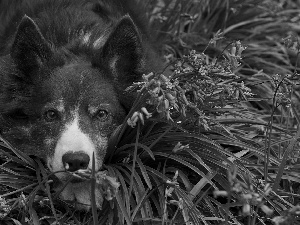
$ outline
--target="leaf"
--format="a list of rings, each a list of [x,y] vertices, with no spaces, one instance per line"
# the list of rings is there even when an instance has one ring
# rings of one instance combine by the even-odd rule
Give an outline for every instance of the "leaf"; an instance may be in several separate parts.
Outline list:
[[[138,155],[136,158],[136,159],[140,169],[141,169],[142,177],[143,175],[144,179],[148,186],[150,190],[152,189],[152,185],[147,172],[140,158],[139,157]]]
[[[39,218],[36,211],[31,207],[29,207],[29,210],[32,222],[33,222],[33,225],[40,225],[39,220]]]
[[[127,224],[130,225],[132,225],[132,223],[128,214],[125,207],[124,206],[122,198],[119,193],[118,191],[116,194],[116,199],[119,207],[122,213],[122,215],[125,219]],[[119,220],[122,224],[123,223],[122,218],[119,218]]]
[[[128,216],[130,213],[130,197],[128,192],[128,188],[125,183],[125,179],[123,175],[119,172],[118,168],[110,167],[107,166],[108,169],[110,174],[115,174],[118,180],[120,181],[122,189],[124,194],[123,195],[124,202],[127,209]],[[114,173],[112,172],[113,170],[114,172]]]
[[[178,162],[187,167],[198,174],[199,175],[206,179],[208,183],[212,185],[213,186],[215,186],[213,182],[207,179],[206,175],[200,170],[199,169],[188,162],[182,159],[182,157],[174,156],[170,156],[164,153],[158,152],[153,153],[156,155],[164,156],[164,157],[172,159]]]
[[[133,156],[132,171],[131,177],[130,180],[129,193],[133,192],[132,191],[133,185],[133,179],[135,168],[136,161],[137,155],[138,144],[140,132],[140,123],[138,122],[137,132],[136,136],[135,145]]]
[[[12,151],[20,158],[30,166],[33,168],[37,167],[36,166],[35,162],[28,156],[24,153],[14,148],[10,143],[0,136],[0,140]]]
[[[208,177],[203,178],[195,185],[194,186],[192,190],[190,191],[189,195],[191,200],[193,200],[201,191],[207,183],[207,180],[212,180],[212,178],[216,175],[214,174],[209,174]]]
[[[155,160],[154,156],[150,148],[143,144],[139,143],[133,143],[131,144],[126,144],[119,148],[118,147],[118,151],[123,151],[128,148],[136,146],[140,148],[141,148],[146,151],[153,160]],[[131,149],[128,150],[131,151]]]
[[[14,225],[22,225],[19,221],[13,218],[9,218],[16,224]]]
[[[139,201],[136,206],[133,210],[133,212],[131,216],[131,220],[134,221],[135,218],[138,211],[142,209],[141,208],[143,204],[144,203],[148,196],[148,190],[147,190]]]

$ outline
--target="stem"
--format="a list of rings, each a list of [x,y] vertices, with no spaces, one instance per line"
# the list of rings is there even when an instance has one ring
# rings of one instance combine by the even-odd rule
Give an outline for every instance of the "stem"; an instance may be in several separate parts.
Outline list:
[[[268,174],[269,156],[270,155],[271,137],[272,133],[273,121],[275,110],[276,110],[278,106],[275,107],[276,97],[276,95],[278,91],[280,86],[283,82],[287,75],[286,76],[282,78],[280,82],[278,84],[275,90],[273,97],[272,109],[270,125],[267,128],[267,132],[269,132],[269,136],[268,139],[266,139],[265,145],[268,145],[265,152],[265,161],[264,176],[266,184],[268,182],[267,178]]]
[[[96,184],[95,167],[95,156],[93,152],[92,164],[92,168],[91,185],[91,203],[92,207],[93,223],[94,225],[98,225],[99,224],[98,219],[97,209],[96,200],[96,193],[95,195],[96,188]]]
[[[135,171],[136,157],[137,155],[138,143],[140,131],[140,122],[138,122],[137,132],[136,137],[135,147],[133,156],[132,171],[130,179],[130,185],[129,194],[130,196],[133,188],[133,179]]]

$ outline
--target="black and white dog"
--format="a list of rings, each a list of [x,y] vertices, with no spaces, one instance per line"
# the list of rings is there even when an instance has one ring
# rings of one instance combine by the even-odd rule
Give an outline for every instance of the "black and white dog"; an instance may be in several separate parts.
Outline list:
[[[29,155],[34,155],[44,159],[48,167],[59,179],[63,183],[70,178],[65,170],[74,171],[81,169],[91,169],[93,152],[96,159],[96,171],[101,170],[106,152],[109,137],[115,128],[122,123],[131,106],[133,96],[124,93],[124,89],[134,81],[138,81],[143,73],[153,71],[153,66],[157,67],[158,58],[148,40],[147,25],[143,19],[140,6],[133,0],[12,0],[0,2],[0,131],[2,136],[18,149]],[[61,198],[84,204],[84,208],[88,208],[90,204],[90,192],[89,183],[74,179],[61,193]],[[101,207],[101,196],[96,204]]]

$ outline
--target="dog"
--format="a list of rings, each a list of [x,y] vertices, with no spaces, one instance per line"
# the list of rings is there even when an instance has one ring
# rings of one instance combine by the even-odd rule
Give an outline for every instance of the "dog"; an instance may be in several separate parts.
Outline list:
[[[145,11],[134,0],[11,0],[9,1],[0,1],[0,110],[0,128],[1,136],[15,147],[28,155],[33,155],[43,159],[51,172],[64,184],[70,177],[66,171],[72,172],[82,169],[92,169],[92,157],[95,156],[95,171],[101,171],[109,140],[112,133],[123,121],[129,111],[135,95],[124,92],[125,88],[134,82],[139,81],[144,73],[154,72],[161,67],[161,62],[153,46],[144,16],[139,13]],[[61,199],[77,202],[85,209],[89,209],[91,203],[90,182],[73,179],[60,194]],[[101,208],[102,201],[101,192],[96,192],[96,201],[97,207]]]

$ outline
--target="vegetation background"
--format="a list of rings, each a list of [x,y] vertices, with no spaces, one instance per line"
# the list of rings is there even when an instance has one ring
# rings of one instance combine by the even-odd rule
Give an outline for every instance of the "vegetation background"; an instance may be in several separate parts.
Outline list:
[[[0,186],[0,224],[128,224],[299,224],[299,149],[300,123],[299,110],[299,63],[300,1],[292,0],[149,0],[146,7],[151,26],[151,35],[155,36],[155,44],[166,60],[166,69],[158,74],[145,74],[143,82],[133,85],[129,91],[138,91],[138,98],[124,123],[112,136],[110,149],[105,162],[109,176],[116,177],[121,186],[112,200],[104,202],[103,211],[97,211],[93,202],[91,212],[75,212],[71,203],[63,202],[57,198],[58,194],[52,192],[51,176],[38,159],[32,159],[19,152],[3,140],[1,145]],[[91,179],[97,184],[97,175],[92,170]]]

